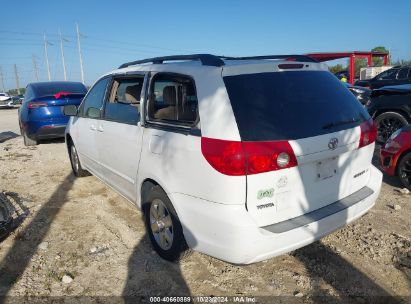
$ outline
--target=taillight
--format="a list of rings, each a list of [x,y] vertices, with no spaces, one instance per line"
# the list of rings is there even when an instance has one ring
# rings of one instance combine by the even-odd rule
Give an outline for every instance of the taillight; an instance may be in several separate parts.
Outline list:
[[[202,137],[201,143],[202,153],[211,166],[219,172],[227,175],[236,176],[256,174],[266,172],[278,170],[297,166],[297,160],[293,151],[290,145],[287,141],[249,142],[230,141]]]
[[[33,102],[29,102],[28,107],[29,109],[33,109],[47,106],[49,105],[45,102],[31,101]]]
[[[375,142],[377,137],[377,129],[372,119],[369,120],[364,122],[360,125],[361,132],[359,144],[359,148],[366,146]]]
[[[235,141],[230,141],[201,137],[201,145],[202,153],[211,166],[219,172],[227,175],[238,176],[246,174],[246,160],[244,150],[241,142]]]

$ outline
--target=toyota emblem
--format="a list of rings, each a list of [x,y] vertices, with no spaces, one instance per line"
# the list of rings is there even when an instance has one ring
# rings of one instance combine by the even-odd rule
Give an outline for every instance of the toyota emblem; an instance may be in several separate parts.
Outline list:
[[[328,148],[331,150],[335,150],[338,146],[338,140],[337,138],[334,138],[330,139],[330,140],[328,144]]]

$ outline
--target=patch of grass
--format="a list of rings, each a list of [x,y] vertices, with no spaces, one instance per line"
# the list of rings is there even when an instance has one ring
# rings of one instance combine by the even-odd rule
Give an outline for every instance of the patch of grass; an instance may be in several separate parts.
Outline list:
[[[46,273],[46,277],[47,277],[54,280],[58,282],[60,282],[63,275],[63,274],[59,273],[61,274],[58,273],[54,270],[50,270]]]

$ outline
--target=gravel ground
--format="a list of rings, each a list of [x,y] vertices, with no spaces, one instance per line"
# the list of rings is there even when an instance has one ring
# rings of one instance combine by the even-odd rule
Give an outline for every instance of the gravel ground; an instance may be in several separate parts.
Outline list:
[[[388,303],[386,296],[398,296],[389,300],[395,303],[411,301],[411,230],[411,195],[399,193],[400,185],[395,178],[385,178],[380,196],[375,206],[370,212],[354,223],[313,244],[270,260],[247,266],[232,265],[195,252],[177,265],[161,260],[152,250],[145,232],[141,214],[136,208],[93,176],[77,179],[72,176],[65,144],[60,141],[46,142],[34,147],[24,147],[22,137],[15,137],[0,143],[0,188],[14,203],[18,212],[15,229],[9,237],[0,243],[0,295],[25,296],[62,296],[66,295],[85,296],[179,295],[206,296],[290,296],[279,299],[298,300],[305,303],[322,301],[328,303],[354,297],[359,303],[374,302]],[[0,111],[0,134],[11,130],[17,119],[17,110]]]

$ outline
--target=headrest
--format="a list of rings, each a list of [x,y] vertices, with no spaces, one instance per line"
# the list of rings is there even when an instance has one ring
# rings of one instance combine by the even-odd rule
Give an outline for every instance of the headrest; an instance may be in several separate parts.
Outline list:
[[[176,90],[174,86],[165,86],[163,90],[163,99],[164,103],[168,105],[175,106],[176,104]]]
[[[141,91],[142,87],[142,83],[140,84],[141,83],[131,86],[127,86],[125,90],[125,96],[126,100],[132,103],[139,102],[140,100]]]

